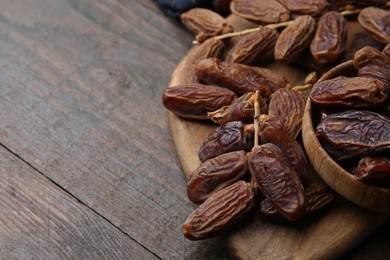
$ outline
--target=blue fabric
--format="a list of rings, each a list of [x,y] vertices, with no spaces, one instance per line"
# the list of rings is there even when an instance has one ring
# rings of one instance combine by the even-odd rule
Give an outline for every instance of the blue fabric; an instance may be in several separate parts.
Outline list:
[[[209,0],[154,0],[154,1],[161,10],[169,16],[176,19],[179,19],[181,13],[182,13],[196,7],[211,7],[211,1]]]

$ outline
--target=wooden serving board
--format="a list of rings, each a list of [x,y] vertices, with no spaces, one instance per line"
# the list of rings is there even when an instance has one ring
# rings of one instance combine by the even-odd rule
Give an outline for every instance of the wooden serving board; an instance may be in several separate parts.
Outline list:
[[[221,238],[230,255],[242,259],[327,259],[340,257],[349,251],[381,225],[390,217],[388,216],[365,209],[337,196],[331,207],[307,220],[303,220],[292,224],[273,224],[262,220],[255,213],[237,224],[225,234]],[[188,177],[193,170],[201,163],[198,157],[199,148],[207,135],[217,125],[185,120],[169,112],[169,123],[174,142],[184,173]],[[191,49],[174,70],[168,87],[179,85],[186,79],[188,66],[193,66],[193,58],[198,46]],[[287,77],[291,84],[301,84],[306,73],[298,68],[277,64],[271,64],[271,69]],[[248,26],[243,22],[230,17],[230,21],[235,25],[235,30],[240,30]]]

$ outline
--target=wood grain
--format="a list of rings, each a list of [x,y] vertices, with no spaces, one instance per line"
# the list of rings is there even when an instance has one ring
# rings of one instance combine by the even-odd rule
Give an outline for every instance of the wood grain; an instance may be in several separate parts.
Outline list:
[[[0,1],[0,88],[0,142],[56,183],[150,251],[162,258],[168,259],[199,258],[206,255],[221,254],[216,240],[200,243],[193,243],[184,239],[181,233],[181,225],[194,208],[185,198],[185,183],[169,131],[167,114],[161,103],[161,95],[176,64],[187,50],[192,37],[181,27],[157,13],[156,7],[150,12],[147,5],[131,1],[26,0],[16,2]]]
[[[34,170],[24,162],[0,146],[0,254],[2,259],[69,259],[73,258],[84,259],[117,259],[130,258],[135,255],[144,259],[159,259],[104,219],[79,202],[38,172]]]

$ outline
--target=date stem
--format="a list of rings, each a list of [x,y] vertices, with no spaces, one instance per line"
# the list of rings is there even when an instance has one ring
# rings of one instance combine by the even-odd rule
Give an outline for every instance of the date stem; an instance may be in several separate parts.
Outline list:
[[[254,117],[254,127],[255,131],[254,136],[254,145],[255,147],[259,145],[259,136],[258,138],[259,130],[259,122],[260,112],[259,97],[259,90],[257,90],[254,95],[254,106],[255,110]]]

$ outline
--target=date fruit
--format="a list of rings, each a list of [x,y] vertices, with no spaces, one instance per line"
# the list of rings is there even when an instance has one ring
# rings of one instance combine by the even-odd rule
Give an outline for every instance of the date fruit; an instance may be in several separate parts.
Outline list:
[[[240,121],[233,121],[217,127],[216,129],[209,133],[206,139],[201,146],[199,152],[199,158],[202,162],[225,153],[235,151],[242,150],[249,151],[253,145],[253,136],[245,132],[245,125]]]
[[[237,94],[240,95],[258,90],[263,98],[268,98],[272,92],[287,85],[287,80],[283,77],[265,68],[248,66],[243,64],[224,62],[217,58],[210,58],[199,61],[196,67],[196,72],[199,79],[208,84],[215,85],[227,88],[233,91]]]
[[[283,154],[287,159],[296,172],[302,183],[306,182],[308,175],[306,158],[303,149],[300,145],[291,135],[282,124],[282,120],[275,116],[269,116],[260,124],[259,131],[259,138],[263,144],[267,143],[271,143],[277,146]]]
[[[237,151],[223,154],[212,159],[210,159],[204,162],[193,171],[187,183],[187,196],[193,203],[199,204],[203,202],[213,193],[225,187],[230,185],[239,180],[244,178],[249,172],[248,169],[247,159],[245,151]]]
[[[243,181],[239,181],[218,191],[211,196],[198,207],[188,218],[183,225],[182,231],[185,237],[191,240],[199,240],[209,238],[217,235],[242,217],[252,209],[254,204],[254,191],[252,185]]]
[[[313,103],[320,106],[334,109],[345,108],[368,108],[380,105],[380,104],[384,103],[387,98],[387,94],[383,83],[377,79],[362,77],[354,77],[350,78],[348,77],[340,76],[333,79],[325,80],[314,85],[310,94],[310,98]]]
[[[184,118],[194,120],[205,120],[209,119],[207,113],[213,111],[231,103],[236,99],[236,95],[231,91],[225,88],[210,85],[198,84],[189,84],[180,86],[166,88],[163,94],[162,102],[165,107],[172,112]]]
[[[373,65],[385,68],[390,69],[390,58],[378,50],[374,48],[369,46],[366,46],[360,49],[361,50],[356,51],[353,57],[353,64],[354,68],[358,70],[364,67]]]
[[[182,23],[191,31],[197,34],[196,39],[197,41],[202,42],[206,39],[218,35],[228,33],[233,31],[233,27],[227,23],[226,19],[217,13],[209,9],[203,8],[193,8],[186,12],[181,14],[180,18]]]
[[[357,167],[355,171],[355,176],[357,180],[370,184],[383,187],[390,188],[390,159],[385,157],[376,157],[368,156],[362,158],[359,162]]]
[[[224,43],[220,40],[215,38],[210,38],[201,44],[193,47],[191,51],[188,53],[187,60],[183,65],[180,72],[181,72],[180,82],[176,82],[175,85],[182,85],[196,83],[200,83],[198,78],[196,74],[196,66],[193,65],[196,64],[201,60],[211,57],[220,57],[224,51],[225,47]]]
[[[386,10],[376,7],[368,7],[363,9],[360,13],[358,17],[358,21],[361,26],[376,40],[384,44],[388,44],[390,41],[390,12]]]
[[[327,12],[322,16],[318,22],[317,30],[315,35],[310,45],[310,49],[312,54],[316,61],[320,64],[326,64],[331,63],[335,61],[340,57],[343,52],[345,48],[347,36],[347,23],[345,19],[341,14],[337,12],[331,11],[332,12]]]
[[[280,120],[285,128],[295,140],[302,128],[302,123],[304,110],[306,101],[303,95],[292,89],[286,88],[281,88],[274,92],[271,97],[268,108],[268,114],[271,116],[277,116]]]
[[[251,21],[260,24],[266,24],[284,22],[289,20],[290,16],[289,10],[276,0],[232,0],[230,7],[232,13]]]
[[[213,112],[208,113],[209,118],[214,122],[221,125],[233,121],[241,121],[245,123],[249,123],[253,122],[254,110],[254,92],[250,92],[243,95],[234,101],[229,105],[223,107]],[[267,104],[259,94],[259,100],[260,110],[263,114],[267,112]]]
[[[279,35],[276,30],[264,26],[260,26],[257,32],[251,33],[243,36],[228,52],[226,57],[226,61],[230,63],[239,63],[249,65],[255,65],[259,64],[263,57],[268,51],[272,50],[275,45]]]
[[[292,12],[299,14],[314,16],[320,15],[325,9],[329,3],[325,0],[280,0],[281,4],[282,3]]]
[[[312,40],[313,36],[315,32],[315,19],[308,15],[304,15],[297,18],[281,32],[277,40],[275,45],[274,56],[276,61],[286,63],[290,63],[298,59],[303,53],[310,44]]]
[[[304,191],[301,183],[295,171],[281,151],[276,145],[269,143],[257,146],[255,146],[248,157],[248,161],[250,172],[255,178],[262,192],[280,214],[290,221],[294,221],[300,218],[304,212]]]
[[[390,118],[380,114],[370,111],[361,110],[361,111],[350,110],[329,115],[322,120],[320,122],[316,128],[316,135],[322,146],[334,159],[341,160],[361,156],[376,154],[389,151],[390,149]]]

